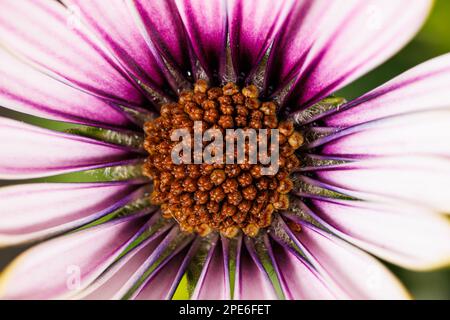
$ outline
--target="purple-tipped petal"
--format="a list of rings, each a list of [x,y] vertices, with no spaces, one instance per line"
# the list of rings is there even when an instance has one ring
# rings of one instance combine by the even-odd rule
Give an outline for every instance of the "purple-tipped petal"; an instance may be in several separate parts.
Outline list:
[[[154,214],[142,231],[146,234],[147,238],[117,261],[87,288],[72,298],[88,300],[95,300],[118,299],[117,294],[128,280],[141,266],[145,261],[154,251],[161,241],[161,237],[173,224],[168,220],[164,219],[158,214]]]
[[[137,300],[170,300],[174,294],[175,290],[181,279],[182,275],[179,271],[183,271],[183,263],[185,259],[186,252],[182,251],[174,257],[162,268],[156,273],[134,299]]]
[[[416,207],[404,206],[396,206],[367,202],[324,199],[311,199],[309,207],[317,218],[329,229],[342,238],[369,252],[393,263],[409,268],[423,270],[450,264],[450,225],[447,219]]]
[[[152,252],[128,278],[121,286],[112,299],[135,298],[144,289],[148,282],[152,281],[161,269],[189,244],[190,244],[194,236],[181,233],[177,226],[172,228],[169,232]],[[163,294],[170,295],[172,292],[163,292]],[[159,297],[159,299],[163,299],[163,297]]]
[[[165,68],[159,56],[147,44],[145,40],[142,36],[125,1],[121,0],[108,0],[110,1],[96,0],[85,1],[81,0],[64,0],[63,2],[70,8],[76,8],[80,11],[82,21],[86,23],[88,27],[92,29],[96,35],[114,55],[131,75],[146,85],[160,92],[166,91],[169,87],[165,74]]]
[[[0,44],[8,48],[50,75],[70,85],[115,102],[134,105],[142,103],[142,95],[126,77],[116,64],[104,52],[92,39],[87,37],[83,26],[79,20],[79,10],[75,7],[69,10],[56,1],[35,0],[2,1],[2,9],[0,13]]]
[[[151,254],[158,245],[158,241],[154,240],[155,241],[149,241],[145,246],[137,248],[132,252],[134,254],[123,258],[118,264],[113,265],[111,269],[106,271],[106,278],[103,274],[99,283],[94,282],[94,286],[89,287],[86,292],[82,292],[82,295],[77,295],[75,299],[92,300],[106,300],[117,299],[116,294],[124,284]]]
[[[27,251],[16,259],[12,264],[2,275],[0,279],[0,298],[5,299],[53,299],[62,298],[72,295],[86,287],[96,278],[117,258],[120,253],[134,238],[137,232],[143,225],[147,218],[139,218],[133,217],[113,221],[91,228],[45,242]]]
[[[236,76],[245,78],[251,74],[265,55],[274,38],[277,34],[295,0],[289,0],[273,1],[269,0],[257,1],[233,0],[228,0],[228,15],[230,34],[230,43],[232,60]]]
[[[208,256],[203,267],[202,274],[191,298],[193,299],[208,300],[228,300],[231,298],[229,294],[230,292],[227,271],[228,271],[224,266],[223,248],[219,239],[211,248],[208,253]]]
[[[382,264],[371,256],[340,239],[305,222],[299,220],[296,222],[301,223],[301,232],[294,232],[287,229],[293,240],[324,279],[329,287],[341,298],[358,299],[383,299],[395,300],[408,298],[408,294],[395,276]]]
[[[70,87],[42,73],[20,61],[5,50],[0,49],[0,105],[13,110],[41,117],[84,124],[99,124],[118,127],[127,127],[132,124],[122,112],[100,99],[76,89]]]
[[[171,300],[179,285],[181,280],[192,261],[198,253],[199,248],[202,240],[198,238],[190,245],[189,249],[186,248],[170,259],[167,264],[159,267],[155,272],[133,297],[135,300],[157,300]]]
[[[192,46],[193,50],[201,65],[209,77],[214,78],[223,74],[225,66],[226,58],[227,24],[226,0],[209,1],[199,0],[175,0],[177,6]]]
[[[131,195],[138,186],[126,183],[81,183],[75,184],[39,183],[0,188],[0,245],[9,245],[34,240],[72,229],[92,221],[117,209],[139,196],[142,192]]]
[[[450,161],[445,158],[402,156],[404,157],[385,157],[377,159],[361,161],[320,169],[316,173],[320,180],[327,184],[353,191],[358,192],[363,199],[383,200],[393,202],[400,202],[413,204],[426,207],[437,212],[445,213],[450,212]]]
[[[450,85],[450,53],[426,62],[406,72],[393,80],[365,95],[340,107],[339,111],[324,119],[327,125],[337,127],[347,127],[379,119],[401,114],[438,109],[449,108],[448,100],[449,96],[448,89]]]
[[[330,300],[335,299],[335,297],[319,274],[295,251],[283,244],[279,245],[274,242],[272,251],[273,257],[278,266],[278,274],[283,291],[287,299],[294,300]]]
[[[130,159],[134,156],[125,149],[90,139],[40,128],[5,118],[0,118],[0,139],[1,143],[0,154],[0,179],[20,179],[46,176],[92,168],[106,166],[112,162]]]
[[[266,85],[277,90],[289,83],[291,79],[296,79],[286,103],[290,112],[304,108],[318,101],[364,74],[389,58],[408,42],[421,26],[429,11],[432,1],[426,0],[411,1],[405,0],[394,1],[386,0],[345,0],[341,1],[315,0],[297,1],[297,6],[292,12],[287,24],[283,28],[275,41],[269,62]]]
[[[324,144],[321,150],[321,154],[348,158],[352,157],[361,159],[362,158],[385,156],[410,155],[426,155],[450,157],[450,146],[448,142],[450,138],[450,110],[439,110],[433,111],[416,113],[381,119],[360,125],[354,126],[322,140],[328,142]]]
[[[179,14],[174,0],[158,1],[132,0],[128,0],[131,12],[135,11],[138,17],[142,22],[144,38],[155,46],[163,57],[180,71],[185,77],[192,73],[190,50],[190,46]]]
[[[278,297],[265,269],[255,253],[255,249],[249,244],[241,246],[239,254],[237,272],[235,276],[235,280],[234,299],[239,300],[276,300]]]

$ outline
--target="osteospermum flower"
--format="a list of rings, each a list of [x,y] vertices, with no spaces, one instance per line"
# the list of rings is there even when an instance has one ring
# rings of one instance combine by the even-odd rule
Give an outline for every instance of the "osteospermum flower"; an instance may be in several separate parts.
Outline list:
[[[417,67],[350,103],[330,95],[394,55],[417,31],[427,16],[431,0],[313,0],[258,1],[226,0],[88,0],[0,0],[0,105],[9,109],[65,123],[60,132],[1,117],[0,121],[0,179],[28,180],[0,189],[0,241],[3,246],[46,240],[25,252],[2,274],[0,288],[1,298],[171,299],[176,291],[186,290],[192,299],[265,299],[402,298],[409,297],[400,283],[374,256],[406,268],[421,270],[447,265],[450,261],[450,226],[444,214],[450,211],[450,108],[450,55],[442,56]],[[194,119],[214,128],[275,128],[280,130],[280,172],[261,177],[258,165],[185,164],[177,166],[170,162],[170,131],[175,128],[192,128]],[[61,183],[69,177],[86,181]]]

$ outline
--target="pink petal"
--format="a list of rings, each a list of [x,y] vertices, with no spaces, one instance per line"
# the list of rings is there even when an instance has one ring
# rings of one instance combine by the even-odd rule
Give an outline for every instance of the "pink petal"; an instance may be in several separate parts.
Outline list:
[[[283,291],[287,299],[294,300],[328,300],[335,299],[335,297],[325,283],[321,276],[306,262],[297,253],[283,245],[278,245],[274,243],[273,251],[274,259],[278,265],[280,281],[282,286]]]
[[[450,261],[450,225],[447,219],[422,209],[409,206],[395,206],[370,202],[336,200],[318,199],[312,199],[310,207],[318,218],[329,229],[342,238],[371,253],[391,262],[407,268],[418,269],[428,269],[447,265]]]
[[[293,0],[272,1],[268,0],[258,1],[232,0],[228,0],[228,13],[231,51],[235,73],[240,77],[246,77],[258,66],[278,32],[294,2]]]
[[[121,299],[126,298],[135,299],[156,277],[157,279],[160,269],[164,270],[164,267],[187,246],[192,242],[193,236],[181,233],[177,225],[171,229],[167,234],[159,243],[145,260],[141,262],[137,269],[134,270],[116,292],[113,299]],[[163,292],[159,291],[154,291],[156,292],[165,296],[161,296],[157,299],[167,298],[172,295],[176,288],[172,290]],[[181,275],[176,278],[181,279]],[[149,273],[147,272],[153,270]]]
[[[165,67],[160,58],[147,44],[141,34],[125,1],[121,0],[108,0],[110,1],[96,0],[85,1],[81,0],[64,0],[63,2],[69,7],[77,8],[80,12],[82,20],[86,22],[89,28],[92,28],[96,35],[107,47],[134,78],[138,79],[155,90],[161,92],[168,87],[168,83],[164,73]]]
[[[365,199],[371,199],[376,200],[383,199],[384,201],[408,203],[426,207],[437,212],[450,212],[450,161],[444,158],[422,157],[385,157],[380,159],[361,161],[323,169],[316,172],[320,180],[328,184],[356,192]]]
[[[395,115],[413,112],[447,108],[449,95],[448,88],[450,85],[450,53],[424,63],[410,70],[393,80],[356,100],[348,103],[340,108],[341,111],[325,119],[328,126],[345,127]]]
[[[0,118],[0,141],[2,141],[2,146],[0,149],[0,178],[5,179],[20,179],[53,175],[85,169],[105,166],[113,162],[128,159],[133,155],[123,148],[111,145],[94,140],[73,135],[43,129],[5,118]]]
[[[315,268],[324,278],[326,282],[340,298],[361,299],[382,299],[395,300],[408,298],[408,294],[400,283],[390,271],[374,258],[360,250],[332,235],[308,224],[298,221],[302,223],[302,230],[298,233],[294,233],[290,231],[292,238]]]
[[[174,0],[158,1],[133,0],[129,1],[131,11],[135,11],[138,17],[142,21],[144,38],[153,44],[164,57],[169,62],[177,68],[183,75],[188,76],[192,73],[190,50],[191,50],[185,31]]]
[[[261,263],[255,254],[251,254],[246,246],[241,246],[241,247],[238,253],[238,264],[237,269],[238,271],[235,276],[235,280],[234,299],[239,300],[274,300],[278,299],[277,295],[271,282]]]
[[[195,54],[204,70],[206,71],[209,77],[213,77],[218,74],[220,76],[224,72],[226,53],[227,21],[226,0],[211,1],[197,0],[175,0],[177,6]]]
[[[72,88],[40,72],[18,60],[5,50],[0,49],[0,105],[13,110],[37,116],[57,120],[67,121],[85,124],[101,124],[110,126],[125,127],[130,126],[131,123],[122,112],[100,99]]]
[[[0,281],[0,296],[4,299],[55,299],[74,294],[88,285],[106,269],[117,257],[120,253],[132,240],[147,218],[125,218],[74,233],[45,242],[25,252],[2,274]]]
[[[84,183],[74,184],[40,183],[5,187],[0,189],[0,206],[2,210],[0,217],[0,243],[8,245],[38,239],[75,228],[94,220],[119,208],[138,196],[138,193],[130,198],[131,194],[137,187],[127,183]]]
[[[186,251],[181,251],[167,263],[164,267],[157,271],[155,275],[148,281],[134,299],[139,300],[170,300],[172,297],[184,273],[186,266]]]
[[[434,111],[416,113],[387,118],[355,126],[340,132],[323,140],[331,140],[323,146],[321,154],[340,156],[361,158],[377,156],[412,155],[428,155],[450,157],[450,145],[448,142],[450,138],[450,110],[438,110]]]
[[[158,244],[158,241],[151,241],[143,247],[133,251],[133,255],[124,259],[118,264],[113,266],[112,269],[108,270],[106,276],[102,275],[101,278],[105,277],[105,279],[101,279],[101,283],[94,283],[95,285],[91,290],[91,286],[87,288],[88,292],[83,292],[83,294],[88,293],[86,296],[77,296],[76,299],[91,300],[106,300],[117,299],[116,295],[122,286],[151,254]]]
[[[397,52],[410,40],[422,25],[429,11],[432,1],[426,0],[411,1],[405,0],[394,1],[386,0],[345,0],[339,1],[316,0],[312,1],[298,1],[297,9],[293,11],[289,21],[280,33],[280,37],[276,39],[269,63],[267,85],[279,89],[296,76],[296,79],[287,103],[293,112],[310,105],[318,101],[376,67]]]
[[[73,7],[72,12],[56,1],[34,0],[22,0],[20,1],[3,1],[0,16],[0,43],[38,67],[46,73],[57,79],[76,87],[112,101],[127,104],[139,104],[143,101],[141,94],[126,78],[123,73],[110,57],[105,54],[102,48],[84,33],[83,25],[79,23],[79,12]]]
[[[203,267],[202,273],[192,296],[191,299],[210,300],[229,300],[230,298],[228,271],[224,264],[223,249],[220,241],[217,241],[211,248],[208,253],[208,256]]]
[[[95,300],[117,299],[121,297],[118,294],[126,283],[154,251],[161,242],[161,236],[171,227],[172,223],[160,224],[162,217],[158,214],[153,214],[145,228],[148,234],[148,230],[152,230],[153,233],[144,241],[121,258],[110,267],[87,288],[72,298],[78,299]]]

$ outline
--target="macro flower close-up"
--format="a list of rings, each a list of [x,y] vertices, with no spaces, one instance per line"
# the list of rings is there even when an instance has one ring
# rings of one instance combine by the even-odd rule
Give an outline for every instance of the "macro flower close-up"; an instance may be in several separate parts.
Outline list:
[[[0,249],[21,246],[27,247],[0,274],[0,299],[170,300],[176,298],[207,300],[414,299],[390,266],[421,272],[450,267],[450,54],[440,55],[418,65],[358,97],[345,99],[339,92],[393,57],[415,37],[429,16],[434,1],[427,0],[0,0],[0,106],[9,112],[0,115]]]

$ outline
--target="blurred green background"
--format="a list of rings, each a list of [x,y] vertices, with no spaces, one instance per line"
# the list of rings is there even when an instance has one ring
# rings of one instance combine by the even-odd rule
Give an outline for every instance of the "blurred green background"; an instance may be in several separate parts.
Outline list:
[[[425,26],[413,41],[393,58],[383,65],[361,79],[342,90],[337,94],[348,99],[356,97],[374,88],[391,79],[397,75],[418,64],[434,57],[450,52],[450,0],[436,0],[433,10]],[[419,273],[405,270],[393,266],[389,266],[398,276],[404,283],[416,299],[450,299],[450,269]],[[0,251],[0,270],[20,252],[25,248],[14,248]],[[10,117],[15,115],[6,112]],[[0,109],[0,114],[6,113]]]

